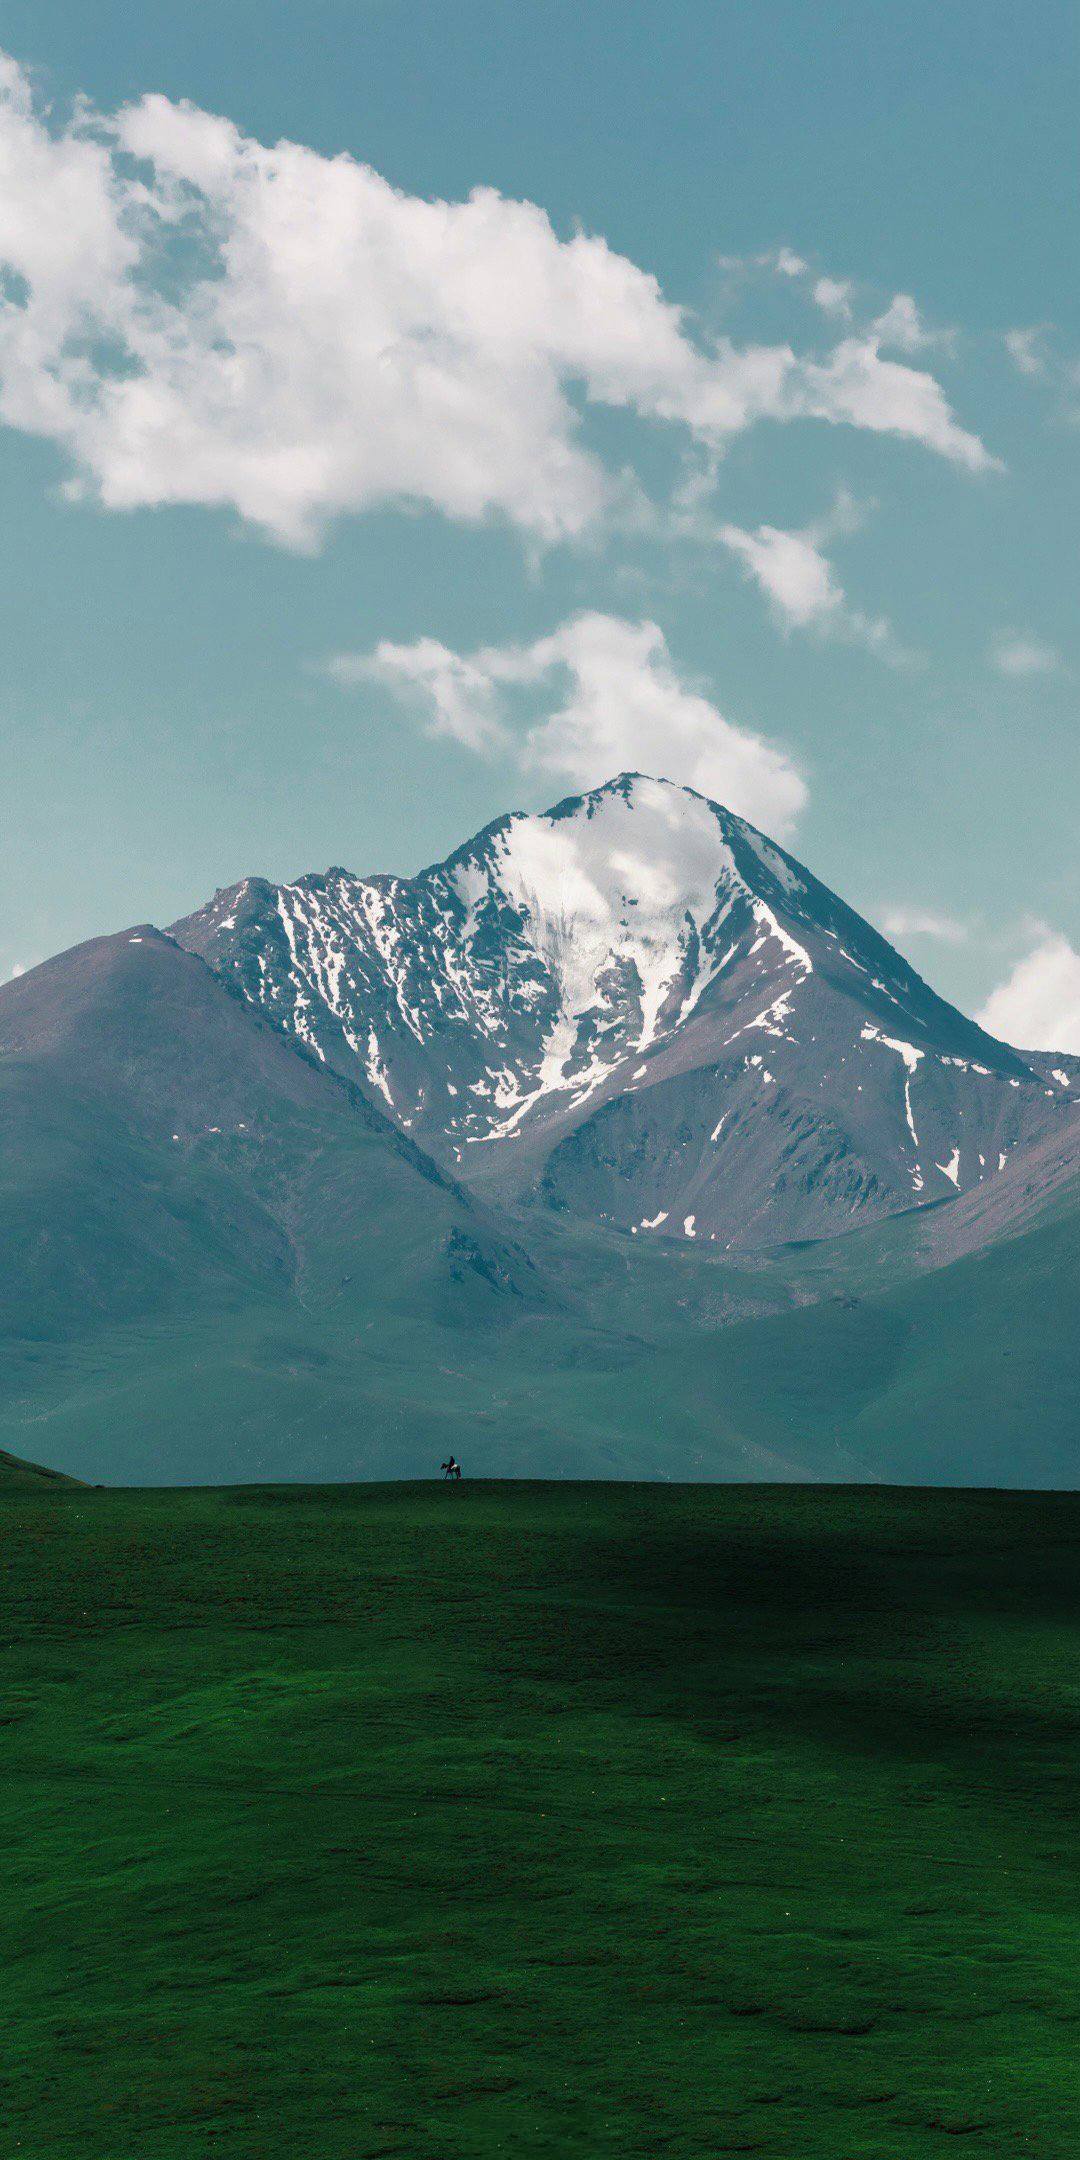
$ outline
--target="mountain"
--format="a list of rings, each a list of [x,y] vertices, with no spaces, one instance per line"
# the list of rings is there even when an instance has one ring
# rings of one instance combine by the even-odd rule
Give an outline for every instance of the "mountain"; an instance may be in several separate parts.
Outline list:
[[[0,1059],[5,1133],[2,1237],[9,1263],[0,1282],[0,1314],[28,1334],[45,1322],[73,1333],[89,1315],[165,1311],[176,1298],[240,1283],[272,1291],[299,1283],[316,1260],[304,1244],[324,1199],[317,1186],[328,1153],[338,1150],[336,1213],[361,1209],[369,1231],[379,1217],[464,1224],[475,1212],[444,1176],[345,1082],[331,1084],[198,961],[149,925],[90,942],[0,989]]]
[[[69,1486],[77,1482],[66,1477],[58,1471],[23,1460],[0,1450],[0,1489],[7,1493],[13,1490],[21,1489],[40,1492],[52,1486]]]
[[[356,1465],[355,1391],[373,1393],[364,1365],[406,1356],[424,1325],[466,1332],[503,1304],[528,1306],[537,1296],[533,1265],[466,1195],[346,1081],[327,1074],[224,986],[203,963],[148,924],[76,948],[0,988],[0,1333],[4,1340],[5,1440],[45,1439],[71,1423],[72,1396],[126,1379],[112,1399],[112,1433],[87,1454],[54,1456],[77,1473],[155,1478],[267,1474],[319,1456],[320,1433],[297,1424],[285,1459],[273,1417],[260,1433],[258,1411],[238,1430],[238,1370],[254,1361],[270,1392],[319,1361],[306,1318],[335,1314],[339,1339],[361,1336],[361,1354],[350,1352],[353,1447],[340,1469]],[[224,1344],[232,1372],[190,1430],[195,1374],[217,1355]],[[162,1366],[172,1360],[178,1369],[177,1437],[163,1445]],[[143,1415],[131,1422],[120,1406],[135,1383],[127,1367],[129,1345],[134,1366],[156,1376]]]
[[[451,1448],[473,1473],[569,1477],[907,1479],[1053,1485],[1079,1481],[1080,1347],[1070,1316],[1080,1291],[1080,1062],[1011,1051],[940,1000],[874,930],[762,834],[691,792],[630,776],[539,816],[505,818],[417,879],[309,877],[279,888],[253,879],[166,933],[146,924],[78,946],[0,990],[0,1448],[95,1482],[196,1483],[430,1475]]]
[[[630,773],[542,814],[511,814],[417,877],[358,876],[337,868],[280,886],[249,878],[171,928],[173,936],[333,1071],[346,1075],[460,1181],[500,1201],[521,1199],[648,1238],[673,1236],[749,1250],[829,1235],[968,1192],[994,1179],[1016,1150],[1068,1126],[1080,1095],[1080,1059],[1025,1056],[994,1040],[935,994],[883,937],[763,833],[691,790]]]
[[[545,1216],[528,1225],[467,1195],[353,1086],[267,1020],[174,940],[146,924],[75,948],[0,989],[0,1448],[43,1459],[92,1482],[199,1483],[431,1474],[451,1447],[475,1471],[578,1476],[804,1474],[808,1460],[785,1442],[745,1438],[737,1421],[708,1411],[719,1329],[796,1303],[798,1288],[682,1246],[636,1250],[628,1240]]]

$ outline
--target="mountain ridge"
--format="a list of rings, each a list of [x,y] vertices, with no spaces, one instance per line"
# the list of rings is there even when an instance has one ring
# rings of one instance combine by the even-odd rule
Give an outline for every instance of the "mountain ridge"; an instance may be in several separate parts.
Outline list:
[[[451,1449],[479,1474],[680,1478],[787,1477],[1074,1483],[1078,1357],[1070,1316],[1080,1278],[1080,1121],[1074,1108],[1078,1061],[1020,1055],[982,1035],[784,851],[707,803],[629,779],[622,788],[498,822],[425,879],[380,882],[396,896],[381,945],[354,958],[388,1054],[397,995],[413,1011],[415,1068],[386,1056],[394,1092],[469,1056],[480,1076],[499,1063],[527,1099],[546,1055],[549,1080],[508,1140],[470,1143],[385,1102],[320,998],[334,944],[308,915],[315,964],[305,976],[305,893],[326,883],[249,884],[250,910],[221,895],[210,922],[226,941],[217,966],[147,923],[73,949],[0,989],[0,1446],[95,1481],[190,1482],[425,1474]],[[273,981],[283,947],[289,1000],[253,996],[243,973]],[[465,1107],[483,1128],[509,1114],[482,1088]],[[411,1003],[434,949],[430,1013]],[[1004,1168],[977,1157],[1004,1139]],[[943,1143],[960,1129],[955,1179]]]
[[[698,792],[628,773],[541,813],[509,813],[412,878],[310,872],[286,885],[245,879],[170,930],[331,1068],[349,1071],[390,1116],[467,1185],[499,1201],[522,1198],[645,1235],[703,1237],[730,1247],[824,1235],[980,1184],[1016,1149],[1052,1129],[1075,1096],[1080,1061],[1036,1059],[997,1042],[936,994],[880,933],[767,835]]]

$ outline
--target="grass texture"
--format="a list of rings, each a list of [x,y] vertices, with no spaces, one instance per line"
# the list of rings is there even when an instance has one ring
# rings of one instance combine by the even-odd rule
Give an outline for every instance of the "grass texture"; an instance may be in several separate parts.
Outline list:
[[[759,2153],[771,2160],[922,2160],[946,2154],[1063,2160],[1080,2150],[1080,1496],[855,1489],[480,1483],[170,1492],[89,1491],[8,1480],[0,1491],[2,2153],[34,2160],[546,2160]]]

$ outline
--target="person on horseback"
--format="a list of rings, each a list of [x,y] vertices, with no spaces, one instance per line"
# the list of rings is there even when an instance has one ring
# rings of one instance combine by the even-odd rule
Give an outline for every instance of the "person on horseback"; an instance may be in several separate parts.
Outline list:
[[[447,1461],[441,1464],[445,1479],[461,1479],[461,1467],[452,1453]]]

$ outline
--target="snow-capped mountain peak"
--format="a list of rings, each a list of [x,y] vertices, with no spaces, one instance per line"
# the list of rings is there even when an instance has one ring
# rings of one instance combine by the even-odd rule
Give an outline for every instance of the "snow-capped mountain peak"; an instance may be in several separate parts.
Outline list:
[[[642,1056],[689,1015],[724,959],[717,941],[737,899],[751,898],[728,837],[729,815],[690,791],[639,775],[625,775],[582,798],[573,798],[545,814],[512,816],[451,864],[450,878],[467,911],[460,938],[464,954],[479,953],[491,919],[512,912],[518,946],[537,967],[537,1005],[544,1003],[546,1026],[531,1087],[521,1087],[505,1132],[551,1091],[570,1091],[580,1102],[628,1059]]]
[[[173,930],[322,1061],[361,1080],[378,1105],[460,1175],[515,1190],[531,1183],[549,1200],[641,1231],[738,1241],[822,1233],[863,1216],[950,1195],[980,1180],[1023,1137],[1065,1111],[1072,1096],[936,997],[881,936],[763,833],[691,790],[632,773],[538,813],[514,813],[495,822],[448,858],[413,877],[358,877],[338,869],[279,886],[248,879]]]

